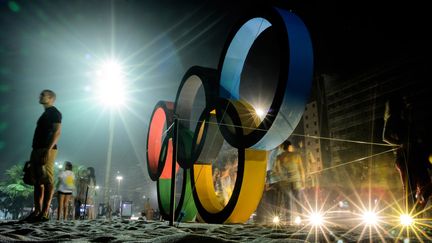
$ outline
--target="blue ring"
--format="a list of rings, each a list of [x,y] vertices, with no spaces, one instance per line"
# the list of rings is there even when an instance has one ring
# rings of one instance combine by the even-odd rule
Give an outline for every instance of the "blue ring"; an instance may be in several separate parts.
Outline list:
[[[239,87],[241,82],[240,77],[248,54],[254,42],[258,35],[268,28],[276,28],[277,33],[282,33],[287,43],[286,53],[281,53],[282,56],[288,56],[288,60],[286,61],[287,67],[281,67],[281,74],[278,81],[279,83],[278,88],[283,86],[282,97],[274,96],[271,109],[267,113],[265,119],[267,123],[263,122],[259,125],[257,130],[268,130],[265,132],[257,132],[248,137],[244,135],[240,138],[236,137],[237,142],[225,136],[224,137],[232,146],[239,147],[251,147],[256,149],[267,150],[273,149],[279,145],[290,136],[302,117],[305,105],[309,96],[313,72],[313,57],[312,42],[307,28],[298,16],[288,11],[276,8],[273,8],[273,12],[265,17],[259,17],[251,18],[239,28],[230,42],[220,66],[221,73],[220,86],[220,97],[231,100],[237,101],[241,100]]]

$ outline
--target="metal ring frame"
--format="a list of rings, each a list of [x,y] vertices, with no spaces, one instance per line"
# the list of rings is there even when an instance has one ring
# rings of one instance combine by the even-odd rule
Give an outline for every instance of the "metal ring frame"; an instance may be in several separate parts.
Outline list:
[[[312,43],[306,27],[299,17],[293,13],[282,9],[272,8],[266,10],[262,9],[250,13],[238,23],[229,36],[221,55],[218,70],[195,66],[186,72],[179,87],[173,109],[178,118],[178,140],[173,142],[178,150],[177,162],[183,169],[183,185],[181,198],[176,208],[176,215],[181,211],[189,210],[189,218],[195,218],[194,211],[198,211],[198,218],[210,223],[242,223],[247,221],[258,205],[261,198],[265,183],[267,151],[276,147],[289,137],[300,120],[308,97],[312,79],[313,65]],[[171,124],[171,120],[158,113],[170,114],[171,110],[165,110],[159,101],[152,115],[147,142],[147,162],[150,178],[158,180],[158,197],[159,205],[165,212],[169,206],[170,176],[166,176],[162,169],[170,175],[172,162],[169,154],[172,134],[168,133],[167,142],[162,143],[163,127]],[[213,184],[212,165],[221,149],[224,140],[238,150],[238,170],[233,193],[225,206],[218,202]],[[268,86],[268,89],[256,90],[256,96],[262,96],[266,104],[263,118],[257,117],[257,107],[252,100],[254,95],[245,91],[245,87],[256,84],[257,80]],[[184,200],[192,193],[194,206]]]

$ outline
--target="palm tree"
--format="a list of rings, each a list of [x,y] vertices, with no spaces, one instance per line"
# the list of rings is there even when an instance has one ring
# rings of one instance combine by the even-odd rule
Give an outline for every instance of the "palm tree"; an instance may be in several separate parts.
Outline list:
[[[11,213],[13,219],[17,219],[22,212],[25,206],[33,205],[32,204],[33,187],[25,184],[22,179],[23,175],[23,164],[17,164],[5,171],[6,179],[0,182],[0,209],[4,212],[6,217],[8,213]]]

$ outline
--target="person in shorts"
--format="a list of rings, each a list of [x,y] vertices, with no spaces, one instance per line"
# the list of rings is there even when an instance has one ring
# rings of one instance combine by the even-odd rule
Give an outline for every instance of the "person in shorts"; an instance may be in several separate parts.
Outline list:
[[[65,164],[65,170],[60,172],[58,178],[58,185],[57,189],[58,199],[58,207],[57,220],[63,219],[66,220],[68,219],[69,205],[73,192],[75,189],[75,176],[72,170],[72,163],[68,161]]]
[[[57,143],[60,137],[61,131],[61,125],[62,115],[60,112],[54,105],[56,98],[56,94],[51,90],[43,90],[40,94],[39,99],[39,103],[44,107],[44,111],[37,121],[37,125],[34,133],[30,160],[32,171],[32,175],[34,178],[34,209],[32,213],[21,221],[26,222],[43,222],[49,220],[49,210],[54,191],[54,163],[57,153]]]

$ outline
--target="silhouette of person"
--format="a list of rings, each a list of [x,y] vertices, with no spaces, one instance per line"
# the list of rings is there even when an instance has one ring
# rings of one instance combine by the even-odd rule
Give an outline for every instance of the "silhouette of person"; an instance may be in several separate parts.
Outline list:
[[[87,203],[88,219],[94,219],[96,218],[95,209],[96,186],[96,183],[95,170],[93,167],[89,167],[87,168],[88,172],[87,184],[88,183]]]
[[[383,141],[387,143],[398,147],[395,151],[395,165],[400,175],[404,193],[405,204],[407,212],[413,212],[421,214],[421,212],[425,207],[432,192],[431,187],[431,180],[428,171],[430,169],[428,145],[425,142],[424,138],[414,130],[415,125],[412,119],[412,105],[405,96],[399,95],[395,95],[387,100],[385,106],[383,136]]]
[[[106,215],[109,221],[111,221],[112,217],[112,209],[109,203],[106,207]]]
[[[56,94],[51,90],[46,89],[41,92],[39,98],[39,103],[44,107],[44,111],[38,120],[37,123],[33,138],[32,149],[30,161],[32,170],[32,175],[35,180],[34,187],[34,211],[24,219],[21,221],[26,222],[43,222],[49,220],[49,210],[54,192],[54,163],[57,153],[57,143],[61,133],[61,126],[62,114],[54,105],[56,98]]]
[[[231,173],[233,166],[232,161],[228,160],[225,164],[220,174],[220,178],[222,193],[224,206],[225,204],[226,206],[231,196],[233,189],[233,185]]]
[[[218,166],[213,166],[212,173],[213,183],[216,195],[222,206],[224,202],[223,196],[221,178],[221,172]]]
[[[146,198],[146,200],[144,204],[144,210],[146,218],[146,220],[153,220],[154,212],[153,206],[152,208],[150,201],[150,198]]]
[[[281,198],[280,199],[282,204],[288,212],[287,218],[288,217],[292,216],[293,209],[292,205],[296,206],[297,213],[302,214],[302,208],[300,204],[300,193],[302,188],[303,190],[305,183],[305,176],[303,164],[301,156],[298,152],[296,152],[294,147],[289,140],[285,140],[282,145],[283,152],[277,156],[276,167],[276,172],[280,178],[278,185],[280,193]]]
[[[265,189],[259,206],[257,210],[257,214],[256,221],[262,223],[266,223],[270,221],[272,216],[274,212],[277,212],[276,208],[278,205],[279,191],[278,182],[280,181],[280,177],[277,175],[276,168],[275,163],[276,165],[277,156],[283,152],[282,145],[280,145],[273,149],[269,154],[267,166],[267,170],[266,179]]]
[[[84,217],[84,207],[86,203],[85,201],[86,199],[86,194],[88,193],[87,189],[88,181],[88,172],[87,168],[83,167],[82,167],[78,169],[76,181],[76,187],[75,208],[75,219],[79,219]]]

